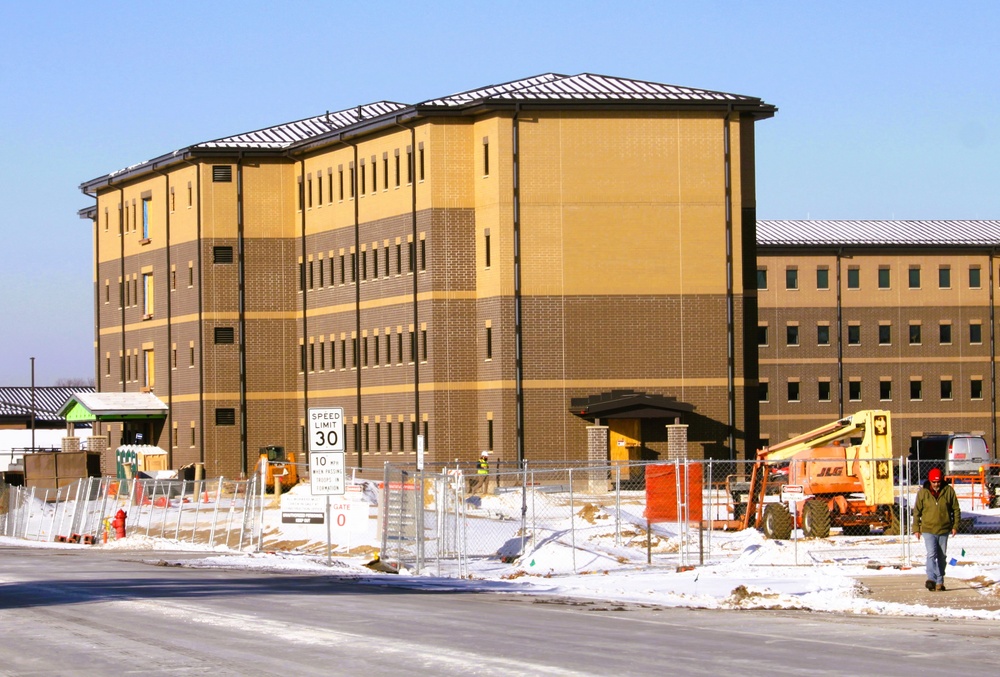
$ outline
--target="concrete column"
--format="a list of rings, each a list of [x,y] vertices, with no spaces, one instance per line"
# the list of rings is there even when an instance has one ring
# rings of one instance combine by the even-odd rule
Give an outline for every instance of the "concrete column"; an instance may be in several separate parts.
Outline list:
[[[689,425],[683,424],[667,424],[667,429],[668,447],[667,451],[669,460],[688,460],[687,431]]]

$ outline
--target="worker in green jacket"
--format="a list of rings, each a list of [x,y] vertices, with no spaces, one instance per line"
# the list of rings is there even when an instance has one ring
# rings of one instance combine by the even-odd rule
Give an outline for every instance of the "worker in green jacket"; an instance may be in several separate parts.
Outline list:
[[[956,493],[950,483],[944,481],[942,471],[938,468],[933,468],[929,471],[927,479],[918,493],[913,511],[913,532],[916,538],[923,536],[926,553],[926,588],[931,591],[945,591],[944,577],[947,560],[946,556],[948,536],[957,534],[961,513]]]

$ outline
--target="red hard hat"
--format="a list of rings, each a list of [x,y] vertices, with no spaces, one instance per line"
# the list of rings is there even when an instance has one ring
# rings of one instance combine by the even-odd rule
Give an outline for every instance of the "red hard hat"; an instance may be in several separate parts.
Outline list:
[[[938,468],[932,468],[928,474],[928,481],[940,481],[942,478],[942,471]]]

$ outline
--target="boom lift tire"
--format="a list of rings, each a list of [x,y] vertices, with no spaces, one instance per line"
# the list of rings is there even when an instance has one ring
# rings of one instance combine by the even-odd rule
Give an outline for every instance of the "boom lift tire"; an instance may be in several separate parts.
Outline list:
[[[830,513],[826,503],[818,500],[810,499],[804,502],[802,518],[803,533],[805,537],[824,538],[829,537],[831,522]]]
[[[890,515],[889,516],[889,526],[887,526],[883,532],[884,535],[901,535],[900,512],[900,508],[898,504],[893,504],[895,505],[888,506]]]
[[[791,537],[792,523],[791,515],[787,506],[783,503],[768,503],[764,510],[763,519],[763,529],[765,537],[770,539],[783,540]]]

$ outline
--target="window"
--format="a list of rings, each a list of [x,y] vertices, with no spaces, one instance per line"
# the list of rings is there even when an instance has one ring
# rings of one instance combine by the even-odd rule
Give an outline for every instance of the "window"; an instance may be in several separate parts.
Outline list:
[[[234,261],[233,246],[213,246],[213,263],[218,264],[232,264]]]
[[[331,204],[334,198],[333,179],[333,175],[332,168],[328,168],[327,173],[327,194],[328,202]]]
[[[401,244],[396,242],[396,275],[402,275],[402,267]]]
[[[195,365],[195,350],[194,343],[192,340],[189,344],[189,368],[193,368]]]
[[[371,160],[372,188],[372,193],[377,193],[378,188],[377,175],[377,161],[375,156],[372,156]]]
[[[969,287],[972,289],[977,289],[981,288],[981,271],[979,266],[971,266],[969,270]]]
[[[486,229],[484,237],[485,237],[484,245],[485,267],[490,269],[491,265],[491,244],[490,233],[489,229]]]
[[[848,267],[847,276],[847,285],[848,289],[853,289],[855,290],[860,289],[860,272],[859,268],[855,266]]]
[[[848,326],[848,345],[860,345],[861,342],[860,337],[860,325],[854,324]]]
[[[940,396],[941,400],[949,400],[953,399],[953,383],[951,378],[946,377],[942,377],[940,384]]]
[[[394,158],[395,169],[394,173],[395,177],[395,187],[399,188],[400,184],[400,157],[399,150],[395,149]]]
[[[892,384],[891,380],[881,380],[879,386],[879,392],[880,400],[886,401],[890,401],[892,398]]]
[[[390,258],[389,247],[386,243],[383,248],[384,268],[384,277],[388,278],[390,275]]]
[[[144,349],[143,352],[144,370],[143,375],[143,385],[146,389],[153,390],[155,383],[155,368],[154,351],[151,349]]]
[[[920,279],[920,268],[917,266],[913,267],[910,267],[908,271],[908,285],[910,289],[919,289],[921,284]]]
[[[983,400],[983,380],[979,377],[972,377],[970,380],[970,399],[975,400]]]
[[[421,359],[424,363],[427,361],[427,352],[428,348],[427,341],[427,332],[426,328],[421,328]]]
[[[359,342],[357,336],[351,338],[352,348],[352,369],[357,369],[359,362]]]
[[[887,266],[883,266],[878,269],[878,285],[879,289],[890,289],[890,268]]]
[[[349,185],[349,196],[352,200],[355,196],[355,169],[352,162],[349,167],[349,177],[348,181]]]
[[[366,369],[369,365],[369,340],[367,336],[363,336],[362,339],[362,366]]]
[[[757,330],[757,342],[758,346],[764,346],[768,345],[768,325],[758,325]]]
[[[421,238],[420,243],[420,271],[426,271],[426,240]]]
[[[971,344],[982,344],[982,325],[978,322],[972,322],[969,326],[969,339]]]
[[[939,289],[950,289],[951,287],[950,266],[939,266]]]
[[[338,197],[339,201],[344,201],[344,174],[342,166],[338,166]]]
[[[788,325],[786,328],[786,344],[789,346],[795,346],[799,345],[799,338],[798,331],[799,329],[797,325]]]
[[[880,324],[878,329],[879,333],[879,345],[887,345],[891,344],[891,325],[887,324]]]
[[[149,222],[150,214],[149,214],[151,198],[145,196],[142,200],[142,237],[145,241],[149,239]]]
[[[790,267],[786,269],[786,290],[798,290],[798,273],[797,268]]]
[[[769,402],[769,383],[766,381],[761,381],[758,386],[758,398],[760,402]]]
[[[194,271],[193,262],[189,262],[188,269],[189,274],[188,275],[188,288],[192,288],[194,285]]]
[[[233,327],[214,327],[214,340],[215,344],[235,344],[235,331]]]
[[[411,184],[413,181],[413,156],[412,147],[407,146],[406,154],[407,176],[407,184]]]
[[[307,206],[311,209],[313,206],[313,181],[311,173],[307,178]]]
[[[489,176],[490,172],[489,142],[489,138],[484,136],[483,141],[483,168],[484,166],[483,175],[485,176]]]
[[[423,144],[421,142],[418,146],[419,177],[420,182],[425,180],[425,154]]]
[[[817,325],[817,344],[821,346],[829,345],[830,341],[830,330],[829,325]]]
[[[910,380],[910,400],[922,400],[922,380]]]
[[[950,323],[943,323],[939,325],[939,343],[943,345],[951,344],[952,340],[952,328]]]
[[[757,290],[767,290],[767,268],[758,268],[756,272],[757,272]]]
[[[824,402],[830,401],[831,397],[831,386],[830,381],[822,380],[818,382],[818,400]]]
[[[861,401],[861,382],[858,380],[851,380],[848,385],[849,400],[854,401]]]
[[[212,178],[213,182],[232,182],[232,165],[214,165],[212,168]]]
[[[383,190],[388,190],[389,186],[389,166],[388,153],[383,153]]]
[[[493,419],[487,419],[487,448],[492,451],[494,448],[494,424]]]
[[[154,278],[152,273],[142,273],[143,289],[143,315],[144,319],[148,319],[152,318],[154,310],[154,286],[153,282]]]
[[[360,167],[360,193],[362,196],[366,195],[367,186],[366,179],[366,166],[363,160],[361,160]]]
[[[816,275],[816,286],[818,290],[825,290],[829,289],[829,269],[825,267],[818,267]]]
[[[917,345],[921,344],[921,324],[909,324],[909,345]]]
[[[236,424],[235,408],[215,408],[215,422],[217,426],[232,426]]]
[[[408,332],[409,336],[409,362],[412,363],[416,360],[416,336],[415,331],[411,330]]]
[[[485,329],[485,337],[486,359],[491,360],[493,356],[492,333],[492,328],[488,326]]]
[[[798,402],[800,399],[800,383],[797,381],[789,381],[787,384],[787,398],[789,402]]]

